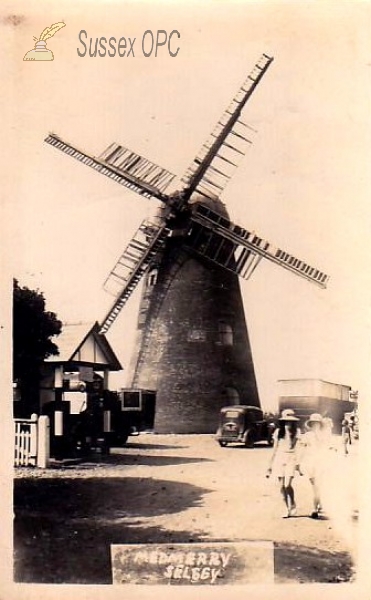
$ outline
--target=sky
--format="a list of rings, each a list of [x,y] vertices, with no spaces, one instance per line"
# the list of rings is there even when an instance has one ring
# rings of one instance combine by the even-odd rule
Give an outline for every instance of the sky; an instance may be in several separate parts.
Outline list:
[[[331,275],[326,291],[264,260],[249,281],[240,281],[262,407],[275,410],[279,391],[277,380],[295,378],[318,378],[347,385],[359,391],[360,402],[366,404],[369,395],[370,337],[370,147],[369,90],[371,6],[369,2],[288,2],[270,1],[140,2],[44,1],[32,2],[3,2],[0,11],[1,32],[8,51],[2,58],[7,84],[0,105],[6,128],[1,157],[6,164],[2,188],[2,272],[18,279],[21,284],[44,292],[48,308],[65,322],[102,320],[113,299],[102,288],[103,281],[142,220],[155,213],[158,204],[142,198],[42,142],[49,131],[96,156],[115,140],[181,176],[263,51],[275,59],[244,110],[243,119],[255,129],[253,143],[222,196],[233,221]],[[138,288],[107,335],[124,368],[128,364],[132,346],[140,292]],[[91,37],[136,38],[133,57],[79,57],[79,32],[83,30]],[[141,42],[145,30],[178,31],[179,53],[171,58],[166,46],[159,48],[158,56],[143,57]],[[46,43],[56,57],[51,62],[26,62],[21,60],[45,27],[63,20],[67,25]],[[125,371],[110,380],[113,387],[125,385]],[[10,281],[4,276],[5,294]]]

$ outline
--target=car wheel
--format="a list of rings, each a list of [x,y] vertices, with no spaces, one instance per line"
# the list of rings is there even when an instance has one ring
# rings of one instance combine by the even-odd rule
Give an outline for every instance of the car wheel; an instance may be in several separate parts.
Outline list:
[[[269,437],[267,440],[267,445],[270,447],[272,447],[274,443],[273,437]]]
[[[225,441],[220,440],[218,441],[220,446],[222,447],[226,447],[227,446],[227,442]]]
[[[245,447],[248,448],[252,448],[254,447],[255,439],[256,439],[255,432],[252,430],[248,430],[245,436]]]

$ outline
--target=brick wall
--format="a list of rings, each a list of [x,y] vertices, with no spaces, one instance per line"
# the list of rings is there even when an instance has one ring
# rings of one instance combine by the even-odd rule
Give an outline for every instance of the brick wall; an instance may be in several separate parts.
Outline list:
[[[139,316],[138,338],[132,368],[136,372],[132,382],[136,387],[157,390],[155,430],[164,433],[206,433],[215,432],[220,408],[230,402],[231,389],[238,390],[239,402],[260,406],[257,390],[250,344],[247,331],[238,277],[218,267],[189,256],[181,247],[181,241],[170,239],[158,267],[157,281],[154,285],[150,272],[145,282]],[[225,325],[232,327],[233,345],[225,332]]]

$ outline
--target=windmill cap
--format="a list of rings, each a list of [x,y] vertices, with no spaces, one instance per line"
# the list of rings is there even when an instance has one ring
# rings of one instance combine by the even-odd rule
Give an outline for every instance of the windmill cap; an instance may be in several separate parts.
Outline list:
[[[309,426],[313,423],[318,423],[323,424],[323,417],[318,413],[314,413],[312,414],[311,414],[306,424]]]
[[[299,420],[295,415],[294,411],[291,409],[286,409],[282,411],[281,416],[279,419],[279,421],[299,421]]]

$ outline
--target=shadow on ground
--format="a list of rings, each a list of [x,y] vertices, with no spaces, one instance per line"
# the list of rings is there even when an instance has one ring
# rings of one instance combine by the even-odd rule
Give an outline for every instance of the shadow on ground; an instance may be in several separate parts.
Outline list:
[[[314,548],[281,543],[276,543],[274,555],[275,571],[275,583],[340,583],[350,581],[354,575],[354,570],[351,558],[349,554],[345,552],[331,552]]]
[[[140,442],[135,442],[131,441],[131,437],[130,436],[127,442],[124,447],[131,449],[143,449],[158,450],[177,449],[175,450],[183,449],[189,447],[189,445],[186,446],[182,445],[159,444],[150,443]],[[143,435],[142,438],[143,440]]]
[[[151,517],[180,513],[192,507],[203,506],[204,496],[212,491],[186,483],[149,478],[131,477],[114,478],[100,477],[76,478],[71,473],[71,477],[57,478],[39,478],[31,477],[14,480],[14,503],[15,514],[14,529],[14,578],[16,582],[29,583],[111,584],[110,544],[184,543],[212,541],[207,532],[198,530],[186,531],[171,531],[151,523]],[[354,574],[350,555],[344,552],[331,552],[320,549],[285,543],[275,543],[275,583],[337,583],[351,581]]]
[[[166,466],[188,464],[203,462],[213,462],[211,459],[173,456],[136,454],[121,454],[116,449],[116,453],[105,457],[100,460],[100,462],[109,465],[124,465],[129,466],[133,465],[138,466]]]
[[[188,531],[172,532],[158,527],[148,526],[144,518],[152,516],[179,512],[201,504],[203,496],[211,490],[184,483],[146,478],[99,478],[81,479],[69,478],[59,479],[27,479],[15,480],[14,501],[15,516],[14,527],[14,578],[16,582],[51,583],[81,583],[98,584],[111,583],[110,544],[192,541],[198,541],[203,534]]]

